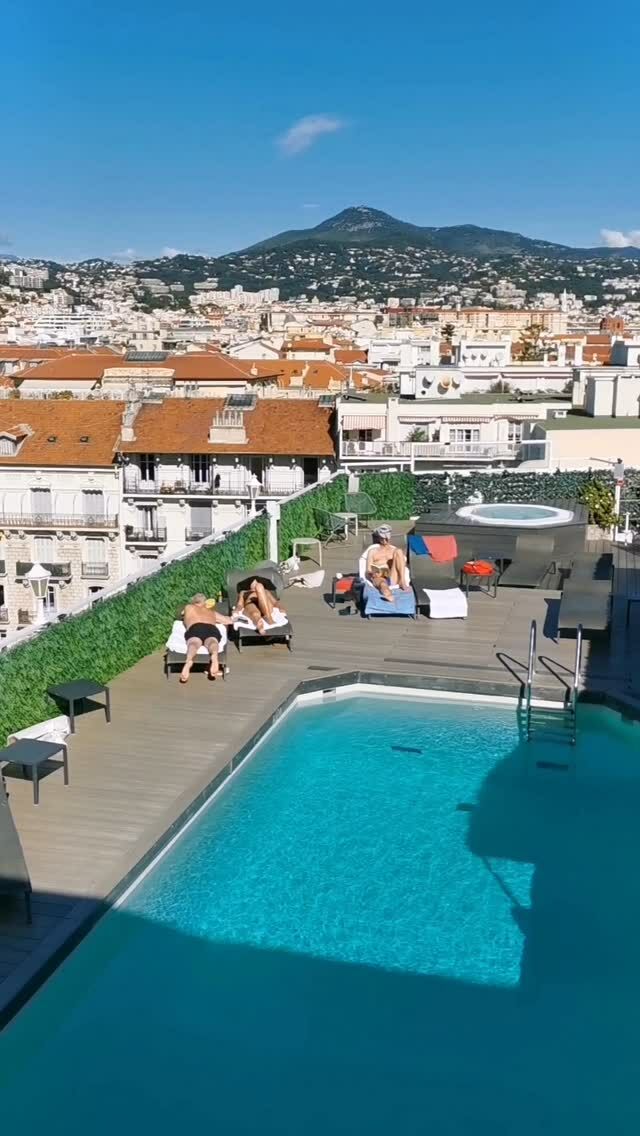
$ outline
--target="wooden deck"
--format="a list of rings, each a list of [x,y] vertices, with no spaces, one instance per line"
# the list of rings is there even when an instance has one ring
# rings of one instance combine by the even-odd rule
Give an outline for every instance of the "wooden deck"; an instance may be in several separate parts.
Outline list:
[[[300,681],[326,673],[359,670],[426,676],[446,681],[489,680],[516,694],[526,666],[529,625],[533,617],[539,624],[538,650],[550,664],[539,668],[538,693],[556,695],[573,664],[574,643],[553,641],[554,623],[560,593],[500,588],[496,599],[472,591],[469,618],[463,622],[382,618],[370,621],[329,608],[325,598],[335,571],[354,570],[360,545],[353,541],[324,550],[325,586],[315,591],[290,588],[285,597],[295,628],[294,652],[280,646],[247,647],[240,655],[230,648],[231,673],[225,683],[211,684],[197,673],[185,688],[163,676],[161,654],[146,658],[111,684],[113,720],[109,727],[100,711],[81,716],[69,747],[71,784],[66,789],[57,769],[42,781],[39,807],[33,807],[30,783],[7,776],[11,807],[22,841],[35,892],[33,926],[25,926],[21,906],[0,900],[0,1011],[38,963],[68,935],[90,904],[102,901],[249,738],[269,714]],[[640,593],[640,555],[618,548],[611,650],[586,644],[583,671],[586,683],[640,698],[640,603],[631,609],[630,629],[626,629],[626,596]]]

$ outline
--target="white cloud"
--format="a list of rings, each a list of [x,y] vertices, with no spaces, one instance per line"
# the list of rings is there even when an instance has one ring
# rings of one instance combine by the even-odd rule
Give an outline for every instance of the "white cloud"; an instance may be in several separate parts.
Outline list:
[[[161,250],[161,256],[166,257],[174,257],[183,254],[184,250],[177,248],[169,246],[164,246]]]
[[[293,124],[283,135],[278,138],[277,142],[283,153],[290,156],[303,152],[313,145],[322,135],[334,133],[344,128],[346,123],[338,117],[325,114],[305,116]]]
[[[604,244],[609,248],[640,247],[640,230],[631,230],[626,233],[622,231],[604,228],[600,230],[600,236]]]

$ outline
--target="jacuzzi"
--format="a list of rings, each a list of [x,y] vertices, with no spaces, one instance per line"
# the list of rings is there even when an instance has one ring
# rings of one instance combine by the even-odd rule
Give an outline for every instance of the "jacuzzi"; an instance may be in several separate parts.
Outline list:
[[[547,505],[541,505],[509,503],[495,503],[493,504],[475,504],[465,506],[457,510],[457,516],[476,523],[496,526],[537,528],[570,523],[574,517],[574,512]]]

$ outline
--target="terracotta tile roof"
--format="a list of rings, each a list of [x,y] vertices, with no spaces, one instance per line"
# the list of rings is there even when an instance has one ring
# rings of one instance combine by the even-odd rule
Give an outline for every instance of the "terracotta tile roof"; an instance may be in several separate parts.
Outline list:
[[[334,354],[335,362],[345,365],[359,363],[366,363],[368,359],[368,354],[366,350],[352,349],[336,349]]]
[[[143,405],[134,422],[135,441],[120,443],[121,452],[148,453],[240,453],[268,455],[334,456],[335,448],[331,432],[332,409],[318,406],[315,400],[258,399],[255,409],[243,412],[247,443],[210,443],[207,437],[216,412],[225,409],[225,399],[167,399],[163,403]]]
[[[69,354],[69,347],[14,346],[8,345],[0,345],[0,361],[23,361],[27,364],[39,360],[57,359]],[[102,347],[98,349],[90,348],[84,349],[84,354],[117,354],[113,349]]]
[[[291,352],[309,352],[314,351],[329,354],[332,350],[331,345],[325,343],[322,339],[314,338],[301,338],[294,339],[284,345],[283,350]]]
[[[189,381],[240,381],[249,379],[247,362],[235,360],[223,354],[214,352],[167,354],[166,359],[157,362],[128,360],[124,357],[111,354],[69,353],[33,368],[18,372],[14,377],[19,382],[31,379],[55,383],[91,380],[100,383],[105,369],[120,368],[128,370],[159,368],[171,372],[176,382]]]
[[[125,404],[118,401],[90,402],[82,401],[30,400],[0,402],[0,432],[6,432],[24,439],[16,456],[0,455],[0,466],[30,465],[37,466],[54,466],[105,467],[113,464]],[[87,442],[80,442],[82,436],[89,437]]]

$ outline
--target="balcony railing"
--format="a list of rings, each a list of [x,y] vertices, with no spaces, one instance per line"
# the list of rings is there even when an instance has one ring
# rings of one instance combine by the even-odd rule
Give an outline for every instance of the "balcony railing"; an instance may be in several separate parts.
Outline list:
[[[9,616],[7,607],[3,606],[4,607],[0,607],[0,624],[5,624],[9,622]]]
[[[167,539],[167,528],[158,526],[142,528],[135,528],[132,526],[125,526],[125,541],[133,543],[165,543]]]
[[[106,578],[109,576],[109,565],[106,563],[94,563],[82,562],[82,577],[87,579]]]
[[[212,535],[214,529],[200,526],[200,527],[189,529],[186,532],[186,542],[189,543],[196,542]]]
[[[124,481],[124,490],[125,494],[130,493],[153,494],[159,492],[160,481],[156,479],[141,478],[140,475],[134,472],[125,472]]]
[[[386,458],[400,458],[408,462],[419,460],[462,461],[469,458],[490,460],[501,459],[513,459],[519,456],[521,447],[519,442],[466,442],[462,443],[450,442],[419,442],[399,441],[393,442],[378,440],[352,442],[342,440],[341,457]]]
[[[99,513],[95,514],[78,514],[74,515],[47,513],[2,513],[0,517],[0,526],[11,528],[82,529],[113,529],[118,527],[118,517],[114,514]]]
[[[42,562],[42,566],[50,575],[52,579],[67,579],[71,577],[71,564],[68,562]],[[16,566],[16,575],[19,579],[25,577],[37,561],[33,562],[18,562]]]

